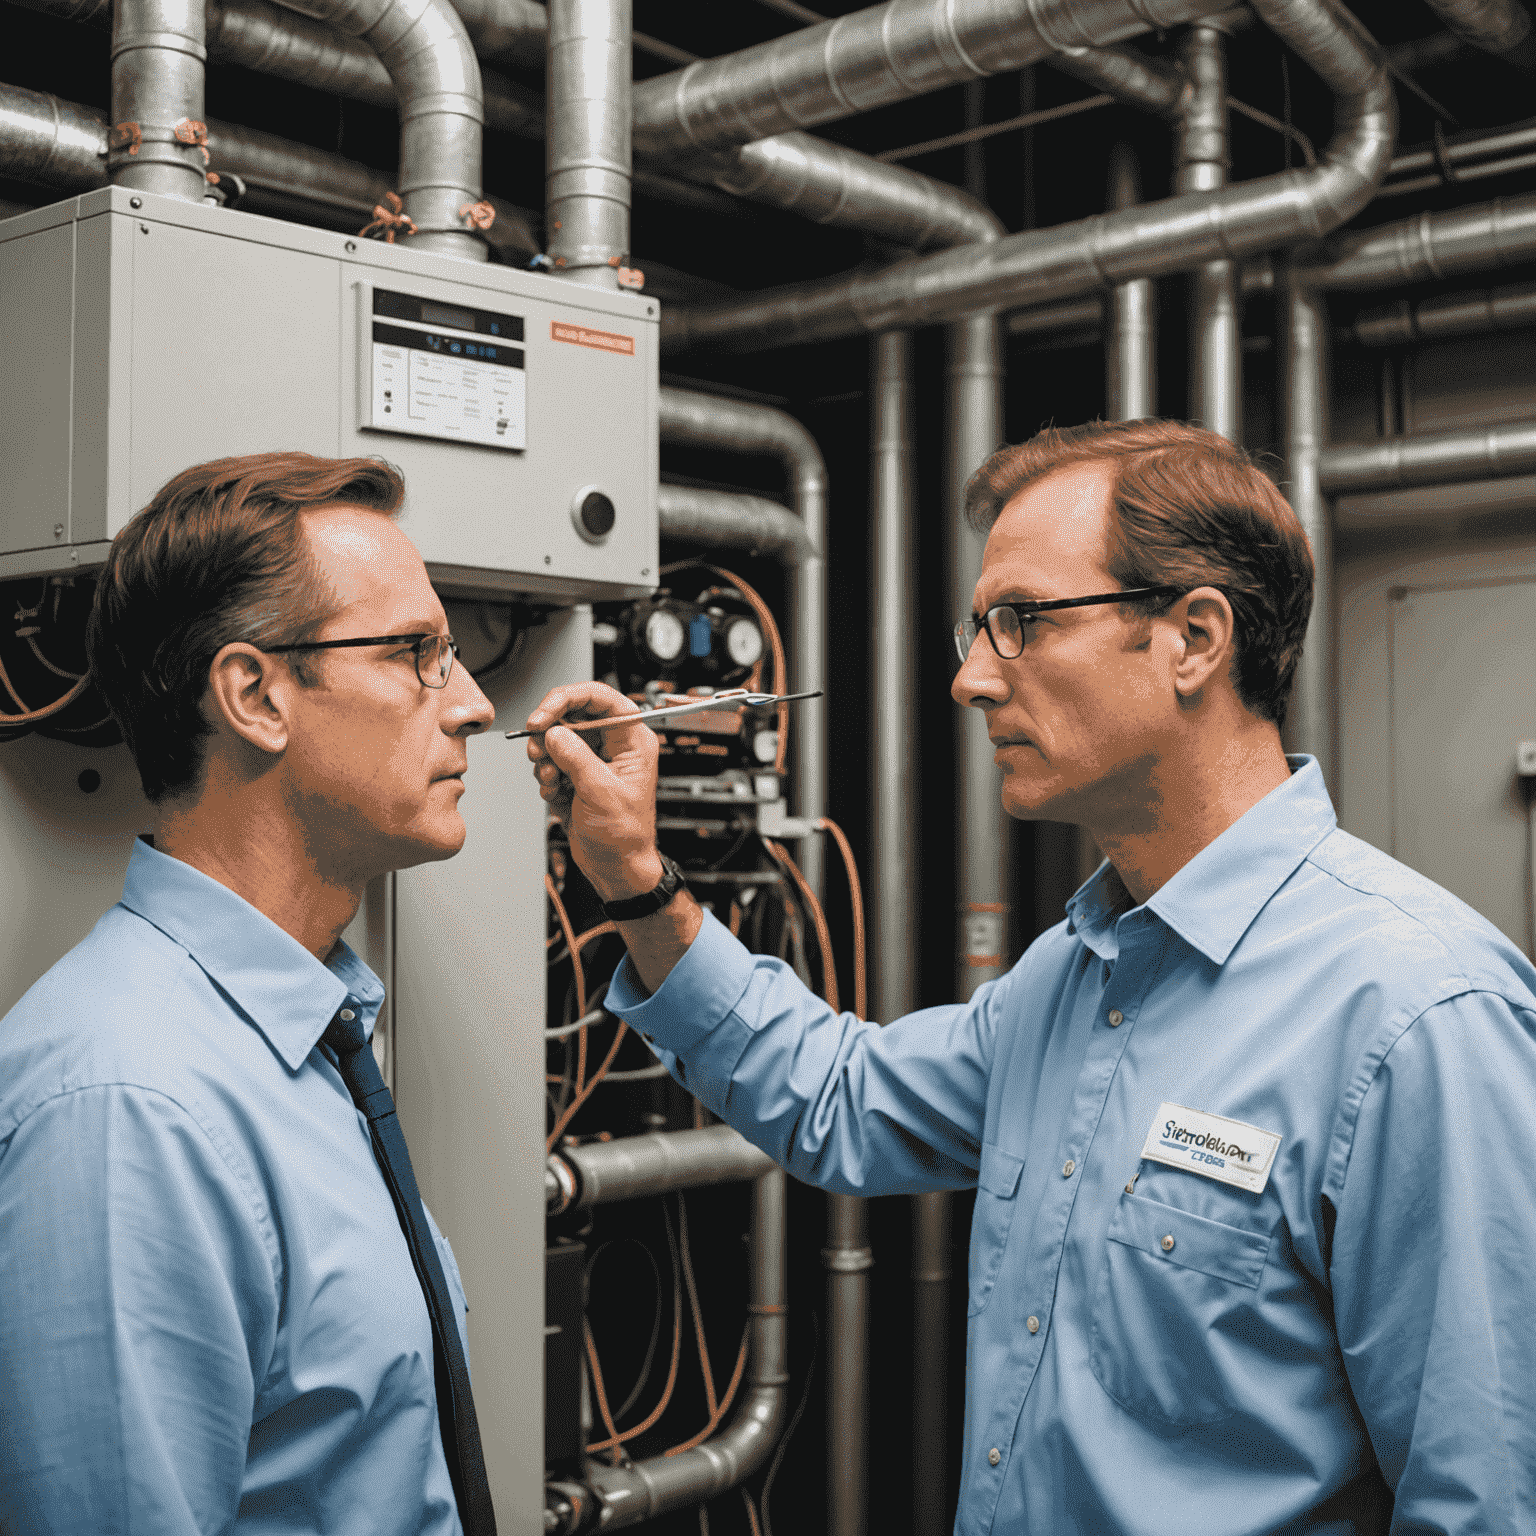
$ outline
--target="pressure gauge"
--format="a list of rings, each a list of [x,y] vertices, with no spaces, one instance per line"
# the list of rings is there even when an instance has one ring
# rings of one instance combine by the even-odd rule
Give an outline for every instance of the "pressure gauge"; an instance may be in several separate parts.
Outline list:
[[[753,666],[762,656],[764,647],[762,632],[751,619],[741,618],[732,622],[726,630],[725,639],[727,653],[734,664],[742,667]]]
[[[685,628],[678,616],[666,609],[658,608],[652,611],[645,621],[643,636],[645,646],[658,661],[669,664],[681,655],[687,640]]]

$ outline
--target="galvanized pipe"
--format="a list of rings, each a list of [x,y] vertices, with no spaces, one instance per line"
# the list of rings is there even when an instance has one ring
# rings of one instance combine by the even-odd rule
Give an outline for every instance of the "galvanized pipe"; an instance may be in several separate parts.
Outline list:
[[[1493,334],[1536,326],[1536,284],[1525,283],[1473,292],[1448,294],[1417,301],[1405,301],[1358,315],[1351,328],[1352,338],[1364,346],[1391,347],[1426,341]]]
[[[631,0],[550,0],[547,62],[548,134],[546,154],[547,241],[554,272],[592,286],[616,289],[629,252],[631,180],[630,105],[631,77]]]
[[[1133,277],[1161,275],[1321,236],[1363,208],[1387,167],[1396,126],[1391,86],[1375,51],[1322,0],[1255,0],[1255,7],[1276,34],[1314,67],[1337,96],[1336,130],[1320,164],[1209,192],[1178,195],[1161,203],[914,259],[876,272],[760,293],[732,302],[663,316],[663,346],[673,351],[692,346],[743,351],[953,320],[978,311],[1081,295]]]
[[[1183,113],[1190,91],[1189,79],[1178,66],[1148,56],[1128,47],[1110,48],[1066,47],[1047,60],[1055,68],[1126,104],[1172,121]]]
[[[843,1195],[828,1195],[827,1244],[822,1255],[827,1272],[828,1334],[826,1351],[827,1483],[827,1536],[862,1536],[867,1529],[869,1362],[869,1273],[874,1261],[869,1242],[867,1209],[864,1199]]]
[[[797,569],[810,560],[821,558],[800,517],[783,506],[762,496],[665,484],[658,486],[658,508],[661,536],[713,547],[742,549],[751,554],[772,557],[791,569]]]
[[[948,1504],[948,1485],[949,1383],[952,1196],[942,1192],[912,1196],[914,1387],[912,1407],[912,1536],[947,1536],[953,1524]]]
[[[1331,509],[1321,477],[1329,420],[1330,366],[1329,357],[1330,323],[1325,298],[1294,268],[1283,275],[1277,309],[1281,324],[1281,381],[1287,496],[1311,544],[1315,570],[1312,608],[1284,730],[1287,749],[1315,755],[1330,789],[1337,796],[1337,675],[1335,654],[1333,530]]]
[[[677,1191],[754,1180],[774,1171],[773,1159],[724,1124],[698,1129],[654,1133],[566,1148],[549,1159],[551,1164],[562,1163],[576,1176],[568,1182],[555,1170],[555,1184],[562,1189],[574,1189],[574,1195],[557,1203],[555,1210],[581,1209]]]
[[[1113,419],[1130,420],[1157,415],[1157,323],[1155,283],[1149,278],[1137,278],[1116,286],[1110,293],[1111,320],[1105,338],[1106,414]],[[1107,202],[1113,210],[1134,207],[1140,201],[1140,180],[1136,154],[1129,144],[1119,143],[1111,151]]]
[[[966,80],[1020,69],[1070,47],[1108,44],[1223,9],[1220,0],[964,0],[937,7],[930,0],[889,0],[884,4],[800,30],[721,58],[701,61],[636,85],[634,101],[636,153],[655,159],[698,151],[708,152],[864,112]]]
[[[812,552],[792,569],[789,584],[790,631],[786,639],[792,691],[825,690],[827,674],[827,578],[828,486],[825,462],[813,435],[795,418],[775,408],[664,386],[659,395],[659,428],[663,442],[774,457],[783,465],[795,514],[799,517]],[[829,770],[828,699],[824,695],[800,707],[790,762],[796,814],[813,820],[826,814]],[[800,865],[812,889],[821,894],[824,874],[824,850],[821,838],[809,838],[801,844]]]
[[[482,131],[484,116],[480,68],[462,22],[446,0],[287,0],[284,7],[325,22],[348,35],[362,38],[375,50],[395,84],[401,122],[399,192],[414,230],[401,237],[413,246],[469,260],[486,260],[486,245],[475,232],[475,211],[482,201]]]
[[[1241,325],[1236,266],[1230,259],[1204,263],[1189,274],[1189,386],[1186,416],[1234,442],[1241,440],[1242,370]],[[1224,37],[1218,27],[1196,23],[1187,30],[1180,53],[1191,86],[1176,136],[1174,188],[1180,194],[1210,193],[1227,186],[1230,163],[1226,99],[1227,89]]]
[[[600,1522],[604,1530],[637,1524],[673,1510],[695,1506],[742,1483],[766,1463],[784,1427],[788,1383],[785,1189],[786,1176],[778,1168],[760,1177],[754,1185],[750,1243],[749,1356],[740,1404],[726,1429],[694,1449],[675,1455],[656,1456],[616,1468],[591,1464],[589,1487],[601,1505]]]
[[[1536,422],[1524,421],[1470,429],[1412,435],[1365,443],[1326,447],[1319,456],[1318,475],[1321,491],[1328,496],[1522,476],[1536,473]]]
[[[107,164],[111,180],[118,185],[189,201],[202,201],[206,190],[202,137],[205,132],[205,23],[201,0],[117,0],[113,10],[111,56],[111,111],[113,127]]]

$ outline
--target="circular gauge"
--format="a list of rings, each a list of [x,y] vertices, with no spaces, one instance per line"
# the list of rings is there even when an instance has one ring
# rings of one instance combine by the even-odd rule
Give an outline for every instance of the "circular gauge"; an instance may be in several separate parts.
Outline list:
[[[753,755],[758,763],[771,763],[776,759],[778,748],[778,731],[770,729],[761,729],[754,734],[752,744]]]
[[[669,664],[680,656],[685,646],[687,637],[683,622],[668,609],[656,608],[646,619],[643,631],[643,640],[646,647],[657,661]]]
[[[726,630],[725,640],[727,653],[735,665],[744,667],[754,665],[762,656],[764,647],[762,633],[754,622],[744,617],[732,622]]]

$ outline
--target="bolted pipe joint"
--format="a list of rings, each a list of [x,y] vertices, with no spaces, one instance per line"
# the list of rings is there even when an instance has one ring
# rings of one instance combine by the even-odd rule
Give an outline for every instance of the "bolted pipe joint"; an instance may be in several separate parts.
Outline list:
[[[108,167],[113,183],[188,201],[202,201],[206,188],[205,64],[206,58],[204,9],[201,0],[119,0],[114,8],[111,53],[111,126],[108,144]]]
[[[631,12],[629,0],[552,0],[549,5],[547,71],[549,110],[546,167],[547,250],[554,273],[611,290],[620,286],[621,267],[628,259],[631,188]]]

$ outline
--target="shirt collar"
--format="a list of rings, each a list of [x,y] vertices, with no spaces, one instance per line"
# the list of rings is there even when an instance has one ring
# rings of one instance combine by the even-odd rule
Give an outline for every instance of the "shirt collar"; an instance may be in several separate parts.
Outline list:
[[[1216,965],[1222,966],[1263,907],[1313,849],[1337,824],[1336,814],[1315,758],[1299,755],[1286,758],[1292,774],[1184,866],[1145,903],[1145,908]],[[1118,874],[1107,860],[1068,902],[1069,927],[1101,958],[1112,961],[1119,953],[1118,925],[1132,903]]]
[[[292,1071],[303,1063],[344,1001],[358,1009],[370,1035],[385,993],[381,982],[343,941],[323,963],[241,896],[190,865],[157,850],[141,837],[134,841],[121,903],[177,942],[244,1013]]]

